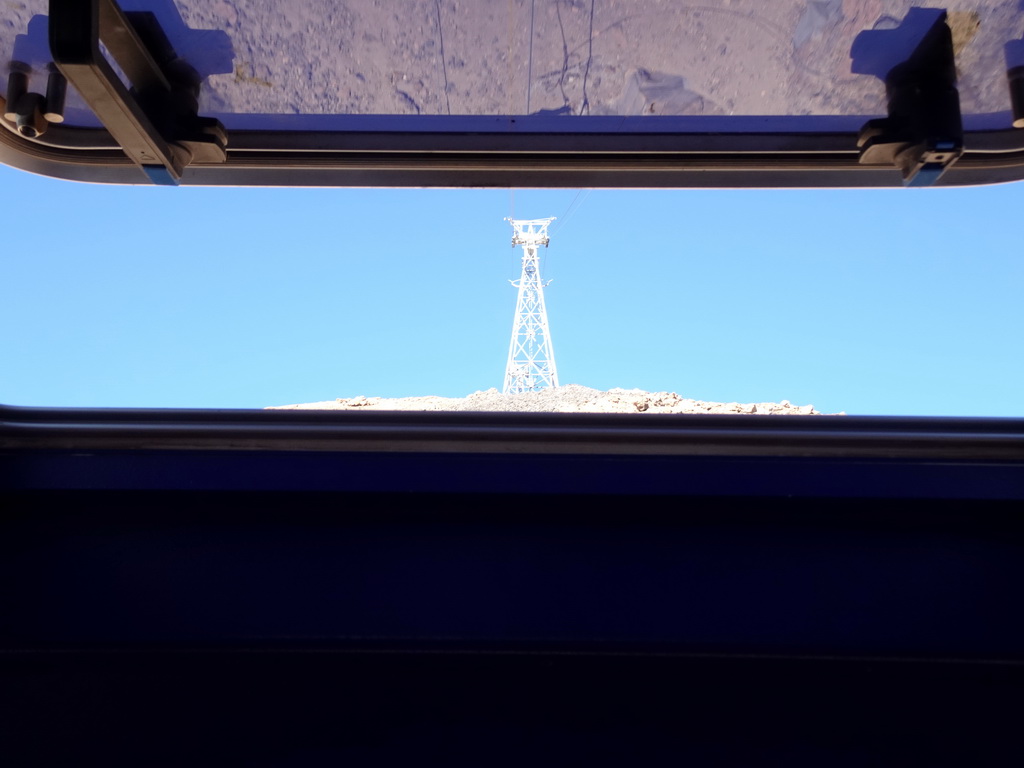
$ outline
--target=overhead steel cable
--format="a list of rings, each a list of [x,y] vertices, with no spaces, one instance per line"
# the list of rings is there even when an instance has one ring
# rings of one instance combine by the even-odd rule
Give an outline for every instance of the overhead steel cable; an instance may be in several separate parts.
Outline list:
[[[590,110],[589,100],[587,94],[588,79],[593,57],[594,8],[596,0],[591,0],[589,18],[588,47],[588,51],[582,86],[582,101],[580,114],[589,114]]]
[[[562,215],[556,219],[556,223],[551,229],[552,235],[564,226],[565,222],[575,214],[583,204],[592,191],[591,189],[579,189],[571,201]]]
[[[527,90],[526,113],[528,116],[531,112],[532,78],[533,45],[534,29],[535,7],[535,0],[531,0],[530,21],[530,33],[528,45],[528,57]]]
[[[440,4],[441,0],[435,0],[435,5],[439,42],[440,53],[444,83],[444,92],[447,114],[451,116],[451,109],[448,90],[449,90],[449,84],[445,59],[446,55],[441,19],[441,8]]]

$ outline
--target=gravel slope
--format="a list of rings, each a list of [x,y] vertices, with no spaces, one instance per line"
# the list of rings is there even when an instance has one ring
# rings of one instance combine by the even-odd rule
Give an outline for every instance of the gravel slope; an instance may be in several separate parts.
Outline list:
[[[395,398],[368,397],[362,396],[310,403],[274,406],[270,409],[325,410],[456,411],[577,412],[610,413],[747,414],[812,415],[820,414],[812,405],[793,405],[787,401],[752,403],[723,403],[688,399],[674,393],[615,388],[603,391],[579,385],[569,385],[537,392],[505,395],[494,389],[479,391],[462,398],[449,398],[434,396]]]

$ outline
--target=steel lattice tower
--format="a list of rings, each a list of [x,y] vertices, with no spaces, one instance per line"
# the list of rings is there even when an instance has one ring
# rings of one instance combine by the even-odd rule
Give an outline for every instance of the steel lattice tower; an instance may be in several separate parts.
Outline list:
[[[504,381],[503,392],[507,394],[534,391],[558,386],[558,381],[543,292],[546,284],[541,280],[538,250],[540,245],[548,246],[547,228],[554,218],[531,220],[514,220],[507,217],[514,229],[512,246],[522,245],[523,250],[521,278],[511,283],[518,288],[518,296]]]

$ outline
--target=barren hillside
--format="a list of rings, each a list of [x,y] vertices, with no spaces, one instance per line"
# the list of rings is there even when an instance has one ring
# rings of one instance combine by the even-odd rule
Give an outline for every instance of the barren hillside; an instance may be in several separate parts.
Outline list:
[[[648,392],[643,390],[614,388],[606,392],[579,385],[569,385],[538,392],[505,395],[494,389],[475,392],[463,398],[452,398],[433,396],[390,398],[360,396],[312,403],[272,406],[271,409],[332,410],[450,411],[584,412],[606,413],[744,414],[819,415],[812,405],[794,405],[789,402],[728,403],[694,400],[669,392]]]

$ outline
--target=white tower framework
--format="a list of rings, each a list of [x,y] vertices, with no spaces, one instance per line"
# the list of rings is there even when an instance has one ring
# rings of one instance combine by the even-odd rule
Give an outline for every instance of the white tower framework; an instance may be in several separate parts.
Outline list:
[[[511,283],[518,288],[518,296],[504,381],[503,392],[507,394],[535,391],[559,385],[543,292],[546,283],[541,280],[538,250],[541,245],[547,246],[549,242],[547,229],[553,218],[526,220],[505,219],[514,227],[512,246],[521,245],[523,249],[521,278]]]

